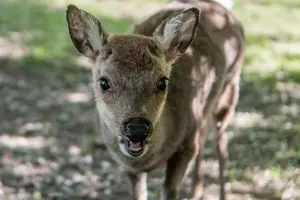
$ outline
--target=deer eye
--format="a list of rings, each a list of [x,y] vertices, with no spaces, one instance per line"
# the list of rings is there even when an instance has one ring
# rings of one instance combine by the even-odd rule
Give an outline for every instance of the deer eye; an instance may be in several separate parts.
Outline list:
[[[110,86],[108,80],[105,78],[100,78],[99,80],[99,84],[102,91],[106,91],[110,89]]]
[[[165,77],[163,78],[161,78],[156,84],[156,89],[159,91],[165,91],[167,86],[167,83],[166,83],[168,79]]]

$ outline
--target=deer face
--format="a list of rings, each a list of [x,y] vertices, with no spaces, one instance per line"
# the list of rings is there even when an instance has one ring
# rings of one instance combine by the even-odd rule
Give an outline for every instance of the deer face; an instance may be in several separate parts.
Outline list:
[[[97,19],[89,13],[79,9],[73,5],[69,5],[67,11],[67,18],[70,36],[75,46],[79,52],[93,60],[95,64],[92,70],[93,78],[93,88],[97,107],[102,123],[106,126],[108,131],[105,134],[107,141],[113,140],[117,141],[117,145],[122,153],[127,156],[134,157],[139,157],[147,153],[152,144],[157,140],[163,140],[162,135],[156,137],[154,131],[164,109],[168,92],[168,85],[170,80],[171,64],[184,53],[191,43],[194,37],[199,15],[198,10],[193,8],[183,12],[161,23],[152,37],[148,37],[130,34],[126,35],[115,35],[106,33]]]

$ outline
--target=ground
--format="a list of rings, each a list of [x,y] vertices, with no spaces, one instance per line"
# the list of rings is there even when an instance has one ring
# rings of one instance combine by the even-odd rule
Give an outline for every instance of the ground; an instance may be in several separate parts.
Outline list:
[[[86,151],[83,144],[95,135],[94,128],[95,112],[89,78],[91,64],[76,51],[69,39],[65,19],[65,8],[68,3],[73,3],[95,14],[101,21],[106,29],[112,32],[129,32],[133,21],[141,19],[166,1],[113,0],[109,1],[94,0],[86,1],[82,0],[64,1],[46,0],[42,1],[32,0],[21,1],[13,0],[1,0],[0,5],[0,199],[11,200],[74,199],[128,199],[127,184],[118,167],[110,158],[102,145],[94,152]],[[300,2],[296,0],[244,0],[236,2],[234,10],[245,26],[246,34],[246,54],[242,74],[240,99],[236,114],[228,130],[230,162],[229,167],[228,200],[256,199],[283,199],[287,200],[300,199],[300,83],[300,69],[298,65],[300,61]],[[218,192],[217,165],[211,139],[207,139],[203,167],[205,177],[205,189],[206,199],[217,199]],[[162,170],[157,170],[150,174],[148,183],[150,200],[158,199],[162,178]],[[184,180],[182,187],[182,199],[188,193],[191,180],[189,174]]]

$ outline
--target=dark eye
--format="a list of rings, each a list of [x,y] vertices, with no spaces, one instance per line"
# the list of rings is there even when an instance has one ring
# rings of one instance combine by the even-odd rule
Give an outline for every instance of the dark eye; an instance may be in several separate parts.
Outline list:
[[[108,80],[105,78],[100,78],[99,80],[99,84],[102,91],[105,91],[110,89],[110,86]]]
[[[165,82],[169,79],[165,78],[161,78],[157,83],[156,86],[157,90],[161,91],[165,91],[166,87],[167,87],[167,83]]]

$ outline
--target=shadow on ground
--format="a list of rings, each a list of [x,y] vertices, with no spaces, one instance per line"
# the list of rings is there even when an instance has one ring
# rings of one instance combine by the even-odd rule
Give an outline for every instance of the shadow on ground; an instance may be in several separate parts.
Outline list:
[[[3,191],[12,199],[27,199],[41,197],[45,199],[115,199],[127,197],[126,182],[120,173],[115,171],[119,168],[112,162],[105,149],[99,149],[90,154],[82,151],[83,142],[90,137],[94,137],[94,127],[95,113],[91,89],[89,85],[89,70],[62,58],[56,58],[55,64],[50,60],[41,60],[35,57],[29,56],[16,61],[8,58],[1,58],[0,83],[1,87],[0,94],[1,98],[0,103],[1,110],[0,119],[0,142],[1,150],[0,174]],[[276,87],[279,81],[264,79],[245,79],[242,80],[241,96],[236,119],[229,130],[229,139],[230,165],[229,178],[232,185],[230,194],[234,198],[239,199],[249,195],[259,199],[279,199],[282,192],[290,186],[287,182],[292,180],[299,185],[297,166],[300,164],[299,147],[299,128],[298,107],[300,98],[285,90],[286,97],[282,98],[283,92]],[[217,193],[217,168],[212,147],[211,140],[208,140],[203,169],[206,179],[207,193]],[[159,188],[162,181],[162,169],[152,173],[149,180],[150,196],[155,200],[159,194]],[[182,191],[185,195],[189,192],[190,178],[186,177]],[[298,83],[294,82],[289,84],[299,87]],[[250,114],[244,114],[250,110]],[[265,180],[264,184],[259,182]]]

